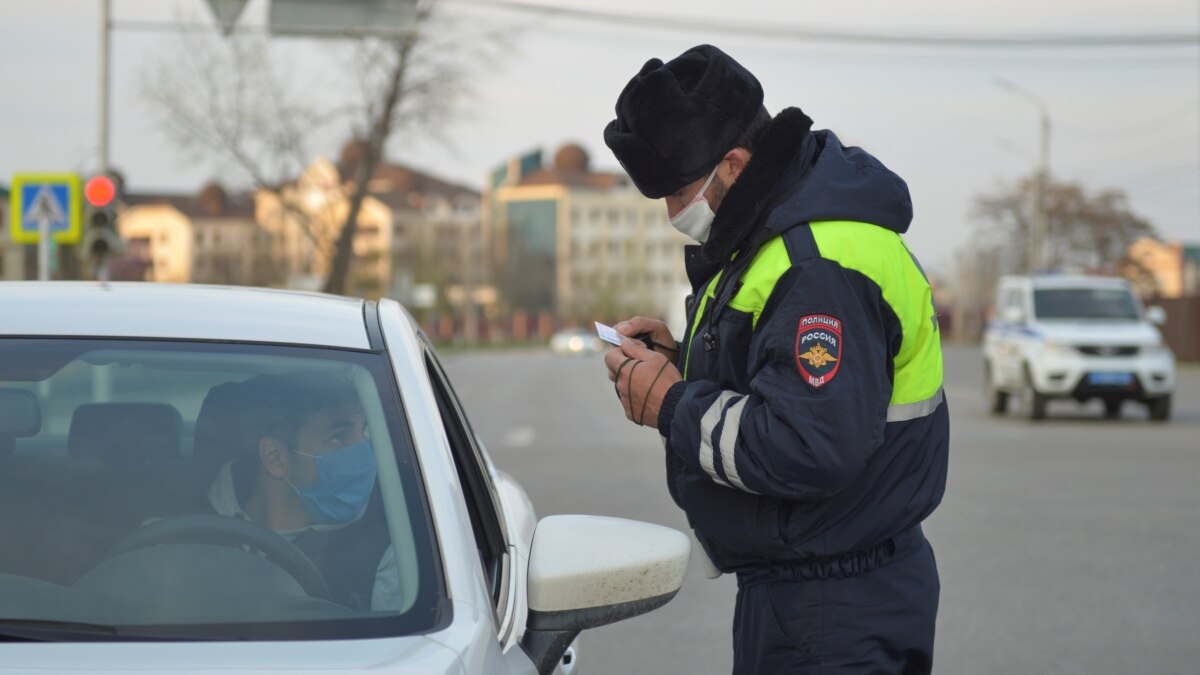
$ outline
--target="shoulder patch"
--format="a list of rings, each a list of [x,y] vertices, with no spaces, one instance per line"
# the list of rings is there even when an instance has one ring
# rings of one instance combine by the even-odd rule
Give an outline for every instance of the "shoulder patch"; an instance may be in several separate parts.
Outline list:
[[[800,372],[811,387],[819,389],[829,383],[836,375],[840,368],[843,334],[842,321],[835,317],[823,314],[814,314],[800,317],[795,346],[796,363]]]

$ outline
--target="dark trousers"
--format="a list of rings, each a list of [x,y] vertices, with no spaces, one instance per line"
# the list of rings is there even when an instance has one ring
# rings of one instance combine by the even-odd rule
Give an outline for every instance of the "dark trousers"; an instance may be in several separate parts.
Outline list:
[[[935,624],[940,587],[933,551],[926,540],[913,550],[889,560],[886,564],[856,576],[795,581],[767,581],[738,587],[733,630],[734,652],[734,675],[923,674],[931,673]]]

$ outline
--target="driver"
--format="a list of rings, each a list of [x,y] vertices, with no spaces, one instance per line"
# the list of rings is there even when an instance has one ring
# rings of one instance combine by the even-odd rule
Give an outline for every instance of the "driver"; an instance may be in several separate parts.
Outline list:
[[[217,514],[243,518],[272,529],[302,550],[321,571],[335,601],[355,609],[379,611],[400,607],[399,576],[376,487],[376,465],[363,410],[348,378],[308,373],[280,376],[265,376],[254,379],[256,399],[249,438],[255,439],[252,447],[244,448],[241,457],[223,465],[207,491],[208,503]]]

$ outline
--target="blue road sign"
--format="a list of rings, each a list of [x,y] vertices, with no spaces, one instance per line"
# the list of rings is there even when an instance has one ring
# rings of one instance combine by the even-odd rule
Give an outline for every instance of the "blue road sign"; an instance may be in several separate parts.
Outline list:
[[[40,226],[47,224],[53,241],[62,244],[76,243],[80,240],[82,215],[81,181],[78,174],[64,173],[60,174],[14,174],[12,182],[10,196],[10,237],[16,243],[38,243]]]

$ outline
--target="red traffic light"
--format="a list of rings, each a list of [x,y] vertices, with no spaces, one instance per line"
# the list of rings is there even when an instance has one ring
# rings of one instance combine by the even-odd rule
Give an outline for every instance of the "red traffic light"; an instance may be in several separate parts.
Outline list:
[[[108,176],[102,175],[97,175],[89,179],[85,185],[84,190],[84,194],[85,198],[90,205],[94,207],[103,207],[108,205],[114,200],[116,189],[114,183]]]

